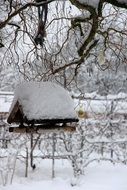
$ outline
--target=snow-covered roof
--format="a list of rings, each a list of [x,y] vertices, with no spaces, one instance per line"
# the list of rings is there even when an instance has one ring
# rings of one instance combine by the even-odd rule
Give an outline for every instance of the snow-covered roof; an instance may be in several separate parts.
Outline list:
[[[74,104],[73,100],[69,94],[69,92],[62,87],[54,83],[50,82],[25,82],[18,85],[17,86],[14,95],[14,99],[11,107],[10,112],[11,113],[17,101],[21,107],[22,108],[23,114],[28,120],[32,120],[59,119],[70,119],[74,118],[78,119],[76,113],[74,109]]]

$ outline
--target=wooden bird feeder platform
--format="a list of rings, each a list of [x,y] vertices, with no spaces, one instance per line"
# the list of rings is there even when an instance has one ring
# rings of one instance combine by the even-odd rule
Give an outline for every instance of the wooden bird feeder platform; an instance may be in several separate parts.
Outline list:
[[[64,89],[56,84],[49,82],[40,82],[42,83],[36,82],[27,82],[18,86],[18,87],[14,95],[14,98],[7,121],[10,124],[17,124],[17,126],[15,127],[10,127],[9,130],[10,132],[21,133],[42,133],[46,131],[65,131],[72,132],[76,130],[76,128],[75,123],[79,121],[72,105],[72,101],[73,101],[69,96],[68,92]],[[32,91],[33,93],[30,92]]]

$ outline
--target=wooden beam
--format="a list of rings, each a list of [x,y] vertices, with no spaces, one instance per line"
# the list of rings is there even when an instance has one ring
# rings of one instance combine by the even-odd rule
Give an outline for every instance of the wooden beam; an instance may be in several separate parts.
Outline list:
[[[40,126],[30,127],[26,126],[25,128],[25,126],[21,127],[11,127],[9,128],[9,132],[20,133],[37,133],[52,132],[58,132],[62,131],[67,132],[72,132],[76,131],[76,127],[74,126],[70,126],[66,125],[64,126],[56,125],[52,127],[50,126],[51,127],[44,125],[46,126]]]
[[[7,122],[10,124],[14,122],[15,122],[15,117],[18,112],[19,110],[19,112],[22,117],[22,113],[23,114],[21,110],[22,110],[21,107],[21,106],[18,101],[14,104],[14,105],[8,117]]]
[[[80,120],[77,118],[66,118],[62,119],[58,118],[52,119],[41,119],[35,120],[37,119],[29,120],[25,117],[23,119],[23,122],[29,125],[30,124],[45,124],[45,123],[49,124],[54,125],[58,123],[66,123],[77,122]]]

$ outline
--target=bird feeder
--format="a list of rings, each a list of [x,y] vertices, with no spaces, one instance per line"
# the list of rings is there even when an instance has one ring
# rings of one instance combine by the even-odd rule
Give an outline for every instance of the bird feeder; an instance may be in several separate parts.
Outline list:
[[[10,127],[9,130],[10,132],[25,133],[41,133],[48,130],[49,131],[59,130],[68,131],[72,132],[76,130],[75,123],[79,121],[78,120],[77,115],[74,109],[74,104],[72,99],[68,92],[62,87],[54,83],[50,82],[25,82],[20,84],[18,84],[14,94],[14,98],[12,103],[7,121],[10,124],[16,124],[16,127]]]

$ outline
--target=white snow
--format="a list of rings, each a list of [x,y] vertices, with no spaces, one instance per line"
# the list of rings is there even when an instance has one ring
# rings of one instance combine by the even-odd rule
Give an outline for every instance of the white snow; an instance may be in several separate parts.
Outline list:
[[[103,114],[109,112],[110,112],[111,108],[111,101],[105,100],[86,100],[88,101],[84,101],[84,103],[83,103],[85,111],[87,111],[91,113],[97,113],[95,114],[99,113]],[[114,104],[114,108],[113,113],[120,113],[122,114],[127,113],[127,104],[126,102],[118,101],[120,102],[115,102]]]
[[[0,112],[7,112],[5,113],[9,112],[9,110],[11,103],[13,99],[13,93],[11,92],[3,92],[5,91],[1,92],[0,90]]]
[[[110,163],[106,162],[98,163],[94,163],[88,166],[86,169],[85,175],[77,179],[73,178],[72,172],[72,168],[64,161],[62,161],[56,162],[56,166],[55,168],[56,174],[55,172],[56,176],[52,181],[51,176],[51,172],[50,168],[49,159],[47,163],[47,161],[43,161],[43,165],[41,169],[39,168],[31,173],[28,178],[24,179],[26,178],[19,176],[19,178],[14,177],[14,180],[12,185],[8,185],[4,187],[1,184],[0,189],[3,190],[43,190],[41,189],[48,190],[126,190],[127,188],[127,182],[126,178],[127,174],[127,166],[118,164],[119,165],[114,165]],[[23,170],[22,168],[19,169]]]
[[[14,100],[12,104],[11,109],[13,108],[13,107],[17,100],[22,107],[24,115],[29,119],[62,119],[77,118],[76,112],[74,110],[74,103],[68,92],[65,89],[58,85],[54,83],[50,82],[25,82],[20,84],[18,84],[14,94]]]
[[[75,99],[75,104],[77,105],[76,109],[78,110],[80,105],[81,105],[83,109],[89,113],[93,113],[98,114],[100,113],[103,114],[111,111],[112,103],[113,105],[113,113],[116,113],[123,114],[127,113],[127,94],[121,92],[115,95],[110,94],[106,96],[101,96],[99,95],[95,92],[91,93],[86,93],[83,100],[80,101]]]
[[[80,3],[89,5],[95,7],[93,8],[98,8],[98,7],[100,0],[78,0]],[[127,4],[127,0],[116,0],[120,3],[124,3]]]

